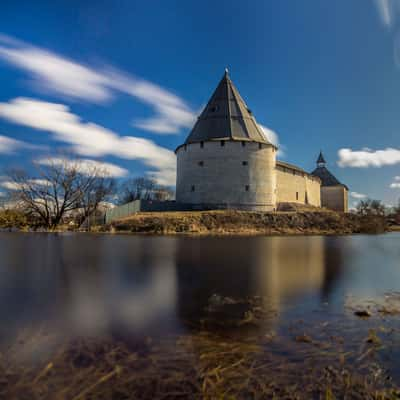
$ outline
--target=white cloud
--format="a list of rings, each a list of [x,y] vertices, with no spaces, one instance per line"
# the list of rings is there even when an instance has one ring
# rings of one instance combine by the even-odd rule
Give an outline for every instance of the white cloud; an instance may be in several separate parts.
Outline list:
[[[394,179],[394,181],[400,181],[400,176],[395,176]]]
[[[355,199],[363,199],[367,198],[367,195],[361,193],[355,192],[350,192],[350,196]]]
[[[0,135],[0,154],[10,154],[21,148],[27,148],[31,147],[30,145],[24,142],[16,140],[6,136],[2,135]]]
[[[379,14],[380,17],[383,24],[388,27],[391,27],[394,21],[394,10],[395,2],[398,0],[374,0],[378,10]]]
[[[380,167],[388,165],[392,165],[400,163],[400,149],[388,148],[381,150],[373,150],[365,148],[358,151],[354,151],[350,149],[345,148],[338,151],[338,158],[339,156],[338,165],[341,167],[355,167],[359,168],[376,167]]]
[[[263,125],[259,124],[258,124],[259,126],[262,130],[267,140],[273,144],[278,147],[279,145],[279,140],[278,136],[276,132]]]
[[[97,73],[89,68],[62,57],[57,56],[53,53],[13,40],[8,40],[2,36],[0,38],[0,57],[15,66],[25,70],[31,74],[36,84],[53,92],[60,93],[69,96],[87,100],[100,102],[111,98],[111,94],[105,85],[107,81],[101,74]]]
[[[4,181],[0,181],[0,187],[2,187],[9,190],[18,190],[23,187],[26,186],[16,182],[8,180],[2,180]],[[50,182],[44,179],[31,179],[26,182],[30,185],[42,186],[46,186],[50,184]]]
[[[391,182],[390,188],[395,189],[400,188],[400,182],[393,182],[392,184]]]
[[[69,165],[77,167],[80,172],[84,174],[86,173],[89,174],[95,169],[103,171],[105,175],[112,177],[126,177],[129,173],[129,171],[114,164],[105,162],[98,161],[90,159],[77,160],[71,160],[67,158],[63,157],[51,157],[38,159],[35,162],[41,165]],[[47,184],[48,181],[42,180],[42,184]],[[36,180],[36,183],[39,184],[39,180]]]
[[[1,187],[5,189],[12,190],[16,190],[21,187],[20,186],[14,182],[10,181],[1,181],[0,184]]]
[[[385,28],[389,30],[394,30],[400,13],[400,0],[374,0],[381,20]],[[400,68],[400,35],[398,31],[394,37],[393,46],[393,51],[394,61],[396,66]]]
[[[111,155],[121,158],[138,160],[153,169],[149,173],[156,175],[159,183],[171,185],[175,184],[174,176],[176,167],[176,158],[173,152],[156,144],[152,140],[130,136],[120,136],[116,133],[97,124],[82,121],[78,116],[70,112],[69,107],[62,104],[51,103],[27,98],[17,98],[7,103],[0,103],[0,116],[15,123],[36,129],[48,131],[53,134],[55,140],[71,144],[74,152],[81,155],[95,157]]]
[[[277,155],[280,157],[284,157],[285,153],[284,150],[284,146],[280,144],[279,139],[279,137],[277,133],[269,128],[261,124],[258,124],[267,140],[273,144],[277,147],[278,147],[278,151]]]
[[[133,121],[133,125],[141,129],[157,133],[165,133],[169,134],[178,133],[181,127],[192,127],[196,118],[195,114],[181,98],[157,85],[147,81],[133,78],[116,70],[108,70],[107,75],[110,80],[110,86],[116,90],[126,93],[151,106],[156,112],[155,116],[145,119],[137,119]]]
[[[137,119],[132,123],[136,126],[147,131],[170,134],[178,133],[182,127],[191,127],[195,120],[195,115],[189,106],[181,98],[157,85],[142,79],[133,77],[111,68],[97,70],[51,52],[25,43],[6,36],[0,35],[0,58],[30,74],[35,85],[39,88],[76,99],[101,103],[110,100],[116,92],[121,92],[132,96],[150,106],[155,111],[155,115],[147,119]]]

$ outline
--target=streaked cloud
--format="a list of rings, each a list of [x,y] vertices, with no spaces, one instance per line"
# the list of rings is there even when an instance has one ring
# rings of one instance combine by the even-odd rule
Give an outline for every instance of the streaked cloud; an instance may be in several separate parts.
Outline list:
[[[32,179],[28,180],[26,185],[24,185],[20,183],[8,180],[7,179],[3,177],[4,180],[0,180],[0,187],[10,190],[18,190],[24,187],[29,185],[40,186],[44,187],[49,185],[51,183],[50,182],[44,179]]]
[[[374,0],[375,3],[380,17],[383,24],[388,27],[391,27],[394,22],[395,16],[395,9],[397,0]]]
[[[359,168],[376,167],[380,167],[390,165],[394,165],[400,162],[400,149],[391,148],[387,148],[383,150],[374,150],[366,148],[358,151],[353,151],[352,149],[344,148],[338,151],[338,165],[341,167],[352,167]]]
[[[12,65],[28,73],[32,79],[34,86],[42,91],[44,90],[77,100],[82,100],[97,103],[104,103],[111,100],[117,92],[127,94],[151,107],[156,114],[147,119],[138,118],[133,121],[133,125],[141,129],[160,134],[176,134],[184,127],[189,127],[195,122],[195,114],[183,99],[158,85],[142,79],[134,77],[113,68],[95,68],[59,55],[55,53],[17,40],[0,34],[0,58]]]
[[[32,146],[27,143],[2,135],[0,135],[0,154],[11,154],[18,150],[22,148],[31,148]]]
[[[174,134],[178,133],[182,127],[190,128],[194,123],[197,115],[190,108],[183,99],[153,83],[143,80],[135,79],[119,71],[109,69],[106,73],[110,80],[110,87],[132,96],[153,108],[155,112],[155,115],[146,119],[135,119],[132,124],[141,129],[161,134]]]
[[[91,174],[94,169],[104,173],[104,175],[112,177],[125,177],[129,174],[128,170],[117,165],[111,163],[105,162],[89,159],[82,159],[76,160],[70,159],[66,157],[45,157],[35,160],[36,164],[47,166],[56,165],[63,165],[67,166],[69,165],[75,167],[83,174]],[[43,184],[46,182],[44,180]]]
[[[138,137],[128,136],[121,136],[111,130],[90,122],[84,122],[76,115],[70,112],[69,106],[26,98],[17,98],[7,103],[0,103],[0,116],[14,123],[50,132],[55,140],[70,144],[74,152],[80,155],[92,157],[113,156],[121,158],[141,161],[150,168],[149,174],[154,174],[160,184],[169,185],[175,184],[175,179],[176,161],[175,154],[171,151],[154,143],[150,140]]]
[[[45,50],[35,47],[5,36],[0,36],[0,58],[17,67],[31,74],[34,83],[43,89],[60,94],[75,98],[78,98],[90,101],[102,102],[111,98],[111,93],[106,86],[107,80],[104,76],[87,67]]]
[[[361,193],[355,192],[350,192],[350,196],[354,199],[363,199],[367,198],[367,195]]]
[[[393,38],[393,51],[394,61],[396,66],[400,68],[400,34],[396,27],[398,24],[400,13],[400,0],[374,0],[379,15],[383,25],[387,29],[394,32],[396,34]]]

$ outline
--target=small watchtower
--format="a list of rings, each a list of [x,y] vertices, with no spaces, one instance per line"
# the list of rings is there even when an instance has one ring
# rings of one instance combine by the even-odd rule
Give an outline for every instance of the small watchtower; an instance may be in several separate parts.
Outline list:
[[[327,164],[323,155],[321,151],[316,162],[317,168],[311,174],[321,179],[321,206],[330,209],[341,212],[348,212],[348,187],[340,182],[326,167]]]

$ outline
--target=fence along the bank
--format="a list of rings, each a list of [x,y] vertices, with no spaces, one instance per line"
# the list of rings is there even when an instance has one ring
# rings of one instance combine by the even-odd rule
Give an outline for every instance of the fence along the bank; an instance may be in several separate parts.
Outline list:
[[[107,211],[105,215],[105,223],[107,224],[115,220],[121,219],[132,215],[137,212],[176,211],[192,211],[195,207],[194,205],[184,204],[173,201],[163,201],[141,200],[136,200],[129,203],[119,206],[113,208]]]

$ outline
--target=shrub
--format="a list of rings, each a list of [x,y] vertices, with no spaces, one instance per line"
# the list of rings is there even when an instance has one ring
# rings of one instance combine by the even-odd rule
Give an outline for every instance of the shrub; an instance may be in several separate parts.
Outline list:
[[[25,214],[17,210],[9,209],[5,209],[7,210],[0,210],[0,228],[4,228],[8,229],[13,228],[18,228],[20,229],[26,227],[28,224],[28,220]]]

